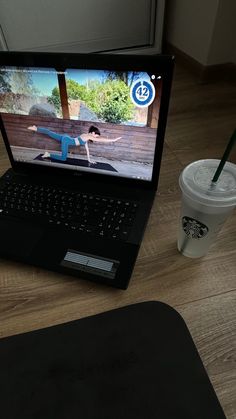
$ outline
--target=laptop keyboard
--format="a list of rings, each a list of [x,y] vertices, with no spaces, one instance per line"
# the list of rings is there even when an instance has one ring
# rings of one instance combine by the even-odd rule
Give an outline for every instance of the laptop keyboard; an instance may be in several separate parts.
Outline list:
[[[43,186],[31,184],[11,182],[7,182],[0,191],[0,215],[6,215],[29,220],[32,219],[47,225],[48,224],[100,237],[108,237],[112,239],[126,240],[128,236],[135,218],[138,206],[137,202],[91,194],[71,191],[67,191],[51,186]]]

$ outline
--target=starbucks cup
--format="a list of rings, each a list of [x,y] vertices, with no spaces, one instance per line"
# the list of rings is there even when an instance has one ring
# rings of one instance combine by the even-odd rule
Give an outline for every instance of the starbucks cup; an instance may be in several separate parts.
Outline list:
[[[216,183],[212,183],[212,179],[221,160],[209,159],[194,162],[188,165],[181,174],[179,179],[179,183],[182,193],[182,206],[179,226],[178,243],[178,250],[187,257],[196,258],[206,255],[210,246],[215,240],[217,235],[223,224],[233,211],[236,206],[236,165],[227,161]]]

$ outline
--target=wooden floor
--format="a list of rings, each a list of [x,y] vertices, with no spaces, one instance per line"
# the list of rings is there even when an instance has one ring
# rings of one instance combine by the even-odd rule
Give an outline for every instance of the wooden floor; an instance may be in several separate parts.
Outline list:
[[[218,239],[206,257],[196,260],[186,258],[178,253],[176,246],[176,236],[180,203],[180,195],[178,187],[178,177],[181,170],[187,163],[200,158],[218,158],[222,155],[226,142],[236,126],[236,86],[225,81],[206,85],[199,84],[188,72],[181,68],[176,68],[166,136],[166,141],[160,177],[160,185],[129,288],[125,291],[121,291],[46,271],[36,268],[0,260],[0,333],[1,337],[60,323],[83,317],[128,304],[151,300],[162,301],[176,308],[186,321],[226,415],[230,419],[236,419],[236,212],[227,222],[219,235]],[[10,165],[1,145],[0,160],[0,169],[1,173]],[[236,163],[236,146],[230,160]]]

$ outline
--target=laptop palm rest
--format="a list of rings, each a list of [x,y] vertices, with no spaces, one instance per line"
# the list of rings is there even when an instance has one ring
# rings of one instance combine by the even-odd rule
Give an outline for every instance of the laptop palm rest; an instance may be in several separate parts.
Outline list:
[[[22,222],[20,223],[14,220],[8,221],[2,219],[0,222],[1,239],[0,240],[0,249],[1,253],[5,255],[23,258],[29,256],[35,246],[42,236],[44,231],[40,228],[37,227],[37,226]]]

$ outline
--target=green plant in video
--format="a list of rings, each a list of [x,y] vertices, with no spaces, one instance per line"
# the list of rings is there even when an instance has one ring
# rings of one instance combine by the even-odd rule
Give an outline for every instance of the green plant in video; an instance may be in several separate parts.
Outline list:
[[[70,79],[66,81],[67,92],[68,100],[80,100],[90,109],[96,113],[99,118],[105,122],[118,123],[128,121],[132,116],[134,107],[130,99],[129,92],[129,88],[124,81],[119,79],[113,80],[108,78],[101,82],[94,80],[90,80],[86,85],[82,85],[75,81]],[[61,115],[61,103],[59,89],[58,87],[54,87],[51,94],[48,98],[48,102],[54,106],[57,112]]]

